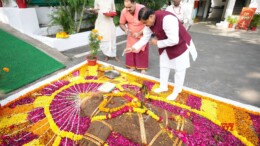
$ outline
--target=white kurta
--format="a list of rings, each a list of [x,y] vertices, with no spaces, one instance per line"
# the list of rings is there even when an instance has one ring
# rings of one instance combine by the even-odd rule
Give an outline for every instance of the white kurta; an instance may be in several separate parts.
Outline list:
[[[113,21],[113,17],[108,17],[103,14],[103,13],[111,11],[115,11],[115,7],[114,0],[95,0],[94,8],[97,9],[99,9],[98,14],[98,16],[95,23],[95,29],[97,29],[99,33],[99,34],[103,36],[103,39],[101,43],[100,48],[105,55],[111,57],[115,57],[116,55],[116,29],[115,25]]]
[[[196,48],[195,47],[192,41],[191,40],[190,46],[186,44],[188,48],[184,53],[177,57],[173,59],[169,59],[169,58],[165,50],[163,52],[160,56],[160,67],[163,67],[178,70],[182,70],[190,67],[189,52],[191,53],[193,60],[195,60],[197,56]],[[179,40],[179,30],[178,19],[172,15],[168,15],[163,18],[163,29],[166,33],[167,39],[162,40],[158,40],[157,44],[158,48],[162,48],[175,45],[178,44]],[[133,47],[133,48],[138,50],[140,48],[149,41],[150,38],[153,32],[152,32],[150,28],[146,26],[144,29],[143,36]]]
[[[177,6],[172,5],[168,6],[165,10],[172,13],[177,16],[180,21],[183,22],[184,25],[186,29],[187,29],[192,22],[191,17],[191,12],[189,12],[189,10],[185,5],[181,3],[180,5],[176,7]]]

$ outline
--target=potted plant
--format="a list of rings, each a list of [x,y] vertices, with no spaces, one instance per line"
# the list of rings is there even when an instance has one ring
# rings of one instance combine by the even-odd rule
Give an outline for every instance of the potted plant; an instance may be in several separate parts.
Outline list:
[[[90,53],[87,57],[87,61],[89,66],[94,66],[96,65],[98,50],[100,47],[100,43],[103,38],[103,37],[99,35],[98,30],[94,29],[90,32],[89,39],[89,43]]]
[[[260,25],[260,13],[256,13],[251,21],[250,26],[249,26],[252,31],[255,31],[258,25],[259,27]]]
[[[62,31],[67,32],[65,33],[70,34],[79,33],[84,19],[87,17],[87,14],[85,13],[86,7],[89,3],[89,0],[68,0],[70,1],[64,0],[57,0],[60,2],[59,5],[58,7],[57,5],[57,11],[56,11],[50,15],[51,20],[51,24],[48,26],[55,26],[57,25],[62,27]]]
[[[235,23],[237,23],[238,19],[237,17],[228,16],[227,21],[228,22],[229,22],[228,28],[232,28]]]

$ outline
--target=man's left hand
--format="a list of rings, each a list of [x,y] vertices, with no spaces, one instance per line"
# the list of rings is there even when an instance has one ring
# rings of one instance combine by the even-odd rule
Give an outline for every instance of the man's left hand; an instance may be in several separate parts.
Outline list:
[[[128,48],[124,49],[124,50],[122,54],[123,57],[125,55],[123,54],[130,53],[134,50],[131,48]]]

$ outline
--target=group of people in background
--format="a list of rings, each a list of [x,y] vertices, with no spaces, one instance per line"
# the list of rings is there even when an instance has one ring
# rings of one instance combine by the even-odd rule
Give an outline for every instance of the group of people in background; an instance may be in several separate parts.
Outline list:
[[[138,70],[145,74],[149,64],[149,45],[157,46],[160,57],[160,87],[153,91],[157,93],[168,91],[168,81],[171,69],[175,70],[174,80],[175,84],[174,91],[166,98],[169,100],[175,100],[182,90],[185,78],[186,69],[190,67],[189,53],[195,62],[197,56],[197,52],[191,37],[187,31],[189,27],[191,18],[185,11],[185,7],[180,0],[172,0],[172,4],[167,7],[166,10],[159,10],[155,11],[140,4],[139,4],[134,0],[124,0],[124,8],[121,12],[120,19],[120,28],[126,33],[127,37],[126,49],[124,49],[125,57],[125,64],[129,69],[129,71]],[[116,30],[112,17],[103,16],[103,13],[109,11],[116,11],[115,7],[114,0],[95,0],[95,9],[97,10],[98,16],[95,25],[95,29],[98,29],[103,38],[101,45],[101,49],[105,56],[105,61],[109,60],[109,58],[115,58],[118,62],[119,60],[116,55]]]

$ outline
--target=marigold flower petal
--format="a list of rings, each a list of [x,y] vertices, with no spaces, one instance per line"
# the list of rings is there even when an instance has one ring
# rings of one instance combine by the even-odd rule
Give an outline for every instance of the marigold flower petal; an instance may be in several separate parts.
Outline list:
[[[10,71],[10,69],[6,67],[5,68],[4,66],[3,71],[8,72]]]

